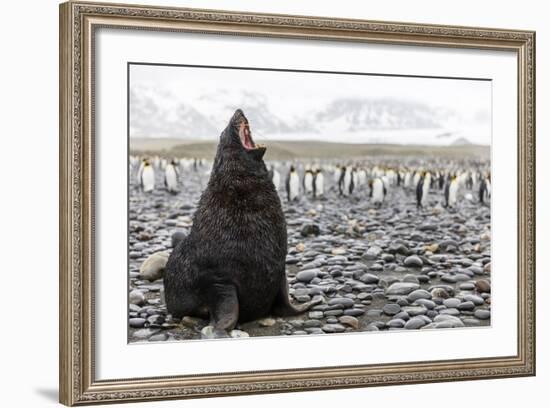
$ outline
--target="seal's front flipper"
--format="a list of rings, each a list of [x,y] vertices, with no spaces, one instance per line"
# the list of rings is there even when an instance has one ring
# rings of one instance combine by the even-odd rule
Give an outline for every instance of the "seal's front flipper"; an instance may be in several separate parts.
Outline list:
[[[323,302],[322,296],[316,296],[310,301],[302,304],[296,305],[292,305],[290,302],[288,290],[288,283],[285,275],[283,279],[279,290],[275,299],[272,311],[274,315],[283,317],[286,316],[291,316],[303,313],[310,309],[312,307],[318,304]]]
[[[239,314],[239,307],[236,289],[233,285],[213,284],[209,298],[209,307],[212,324],[216,331],[224,330],[229,331],[233,329],[237,323]]]

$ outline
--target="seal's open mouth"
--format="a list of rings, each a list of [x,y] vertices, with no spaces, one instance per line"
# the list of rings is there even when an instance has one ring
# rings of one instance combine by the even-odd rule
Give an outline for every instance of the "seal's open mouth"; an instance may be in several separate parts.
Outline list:
[[[243,120],[243,121],[240,122],[239,127],[239,135],[242,146],[247,150],[252,150],[256,148],[255,144],[251,136],[251,133],[250,128],[247,122]]]
[[[230,123],[234,130],[238,135],[240,143],[245,152],[249,153],[252,157],[258,160],[262,159],[263,156],[266,150],[265,146],[260,144],[256,144],[253,139],[251,130],[248,121],[241,109],[237,109],[234,114],[232,118]]]

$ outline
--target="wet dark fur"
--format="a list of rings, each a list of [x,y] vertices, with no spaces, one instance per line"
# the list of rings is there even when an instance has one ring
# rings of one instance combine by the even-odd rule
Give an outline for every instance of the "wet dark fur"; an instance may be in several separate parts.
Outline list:
[[[285,264],[287,245],[286,223],[279,198],[262,158],[266,148],[247,151],[241,144],[238,132],[239,123],[246,120],[242,111],[237,110],[221,135],[209,182],[200,199],[189,236],[176,247],[169,258],[164,279],[166,304],[169,312],[178,317],[189,315],[205,317],[209,315],[216,329],[230,329],[239,321],[244,322],[267,316],[272,313],[289,314],[302,312],[306,307],[294,308],[289,303]]]

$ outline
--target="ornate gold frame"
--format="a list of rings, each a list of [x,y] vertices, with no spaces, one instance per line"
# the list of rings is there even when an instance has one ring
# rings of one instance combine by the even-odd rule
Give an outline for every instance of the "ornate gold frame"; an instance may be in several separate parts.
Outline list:
[[[294,16],[243,13],[222,11],[76,2],[60,4],[60,357],[60,402],[67,405],[244,394],[341,388],[350,387],[523,376],[535,375],[535,32],[525,31]],[[94,205],[93,106],[93,47],[94,29],[106,26],[124,28],[295,38],[439,46],[514,51],[518,56],[518,202],[519,206],[518,233],[518,346],[517,355],[490,358],[390,364],[371,366],[352,366],[174,377],[96,380],[94,374],[94,348],[93,293],[94,271],[93,222]]]

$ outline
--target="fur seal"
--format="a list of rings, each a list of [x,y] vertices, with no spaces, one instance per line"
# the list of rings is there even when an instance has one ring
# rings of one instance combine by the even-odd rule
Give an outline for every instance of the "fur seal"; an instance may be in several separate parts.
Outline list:
[[[285,267],[287,248],[286,224],[279,197],[262,158],[267,148],[254,144],[248,121],[241,109],[237,109],[221,135],[208,184],[199,201],[190,233],[172,252],[167,262],[164,279],[166,305],[169,313],[177,317],[188,315],[209,318],[216,331],[232,330],[238,322],[255,320],[271,314],[285,316],[302,313],[320,301],[313,301],[296,306],[290,304]]]

